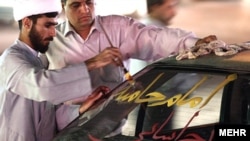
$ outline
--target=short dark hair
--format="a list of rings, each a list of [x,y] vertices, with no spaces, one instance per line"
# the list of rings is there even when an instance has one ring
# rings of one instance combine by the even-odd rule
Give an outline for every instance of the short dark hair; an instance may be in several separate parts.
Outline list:
[[[49,13],[41,14],[28,16],[28,18],[32,20],[35,25],[37,23],[37,19],[43,16],[43,15],[49,18],[55,18],[58,14],[58,12],[51,12]],[[19,29],[23,28],[22,27],[22,20],[20,20],[18,21]]]
[[[166,0],[147,0],[147,10],[149,14],[151,10],[150,10],[152,6],[158,5],[162,5],[165,1]]]

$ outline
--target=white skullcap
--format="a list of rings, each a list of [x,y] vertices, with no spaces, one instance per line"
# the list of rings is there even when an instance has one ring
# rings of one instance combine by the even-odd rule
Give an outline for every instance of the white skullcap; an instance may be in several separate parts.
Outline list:
[[[13,8],[13,12],[14,18],[17,22],[18,21],[24,18],[32,15],[36,15],[45,13],[56,12],[60,13],[62,9],[61,2],[61,0],[15,0]]]

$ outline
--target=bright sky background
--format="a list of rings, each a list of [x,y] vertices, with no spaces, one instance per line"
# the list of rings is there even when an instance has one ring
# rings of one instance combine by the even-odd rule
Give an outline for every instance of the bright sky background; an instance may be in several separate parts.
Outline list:
[[[137,11],[139,15],[144,15],[146,12],[146,0],[95,0],[96,4],[96,14],[100,15],[117,14],[130,14],[136,11]],[[11,6],[14,0],[0,0],[0,6]]]
[[[12,6],[12,4],[14,0],[0,0],[0,6]]]
[[[138,14],[142,15],[146,14],[146,0],[95,0],[97,4],[96,7],[96,11],[99,15],[99,12],[101,15],[114,14],[128,14],[133,13],[136,9],[138,12]],[[0,6],[11,6],[14,0],[0,0]],[[242,4],[245,5],[250,5],[250,0],[241,0],[243,1]]]
[[[143,15],[146,14],[146,0],[95,0],[96,2],[96,14],[100,15],[117,14],[130,14],[136,11],[137,11],[139,15]]]

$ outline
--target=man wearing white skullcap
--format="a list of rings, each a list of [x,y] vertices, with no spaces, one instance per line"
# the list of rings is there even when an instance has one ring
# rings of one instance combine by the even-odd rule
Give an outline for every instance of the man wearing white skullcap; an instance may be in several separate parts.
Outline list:
[[[55,26],[57,23],[55,18],[61,10],[61,5],[60,0],[17,0],[14,9],[14,18],[19,22],[20,33],[18,38],[13,44],[13,45],[6,49],[0,57],[0,131],[0,141],[51,141],[57,133],[56,117],[63,118],[70,117],[66,114],[81,114],[92,105],[95,101],[101,97],[102,93],[106,93],[110,90],[106,87],[102,86],[97,89],[91,94],[92,90],[88,70],[85,63],[82,63],[58,70],[47,70],[38,55],[47,51],[49,43],[55,35]],[[62,104],[66,101],[82,97],[83,99],[77,103],[73,101],[72,105]],[[68,112],[64,109],[69,109],[70,106],[73,109]],[[60,111],[64,111],[63,115]]]
[[[14,14],[14,18],[17,22],[25,17],[32,16],[30,15],[35,15],[43,13],[55,12],[59,12],[60,13],[62,8],[61,4],[57,4],[59,3],[59,0],[15,0],[14,6],[13,8]]]

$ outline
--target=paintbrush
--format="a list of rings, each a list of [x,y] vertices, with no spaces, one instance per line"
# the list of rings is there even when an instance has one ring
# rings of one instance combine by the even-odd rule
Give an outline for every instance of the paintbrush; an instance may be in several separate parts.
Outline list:
[[[130,85],[134,86],[135,85],[135,81],[133,77],[131,75],[129,71],[123,66],[122,68],[124,73],[125,80],[127,80],[128,81]]]
[[[133,87],[135,85],[135,81],[129,72],[124,66],[122,63],[122,66],[121,66],[123,70],[125,79],[126,80],[130,83],[128,84],[131,84]],[[106,32],[106,31],[101,23],[102,22],[99,22],[100,26],[102,29],[111,47],[114,47],[109,37]]]

